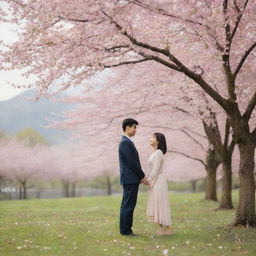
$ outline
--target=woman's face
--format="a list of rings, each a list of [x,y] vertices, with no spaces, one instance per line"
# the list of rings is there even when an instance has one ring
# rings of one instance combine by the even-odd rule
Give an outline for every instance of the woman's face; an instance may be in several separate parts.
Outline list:
[[[150,145],[153,147],[157,147],[159,143],[158,142],[155,135],[152,135],[151,139],[150,140]]]

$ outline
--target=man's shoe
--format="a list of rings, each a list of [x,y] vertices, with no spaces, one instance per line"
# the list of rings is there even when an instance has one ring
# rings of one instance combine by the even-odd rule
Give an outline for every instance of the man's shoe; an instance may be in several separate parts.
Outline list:
[[[121,232],[121,235],[128,236],[138,236],[132,232],[130,233],[126,234],[122,234]]]
[[[129,236],[138,236],[132,232],[127,235]]]

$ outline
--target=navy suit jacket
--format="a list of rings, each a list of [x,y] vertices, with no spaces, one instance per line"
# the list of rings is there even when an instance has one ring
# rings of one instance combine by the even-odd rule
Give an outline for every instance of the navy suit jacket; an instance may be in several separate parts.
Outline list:
[[[125,184],[139,184],[140,182],[145,176],[144,172],[142,171],[138,153],[133,142],[128,138],[124,135],[121,139],[119,146],[119,154],[120,174],[120,182],[122,185]]]

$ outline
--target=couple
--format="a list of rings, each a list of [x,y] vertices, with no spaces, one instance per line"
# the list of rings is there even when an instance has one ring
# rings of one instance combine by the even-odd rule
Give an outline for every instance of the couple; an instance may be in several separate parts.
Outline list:
[[[165,136],[160,133],[154,133],[150,141],[150,144],[153,148],[153,152],[149,159],[149,166],[150,172],[148,178],[146,178],[144,173],[141,168],[139,156],[134,144],[131,139],[135,134],[138,123],[136,120],[130,118],[123,121],[122,127],[124,134],[119,145],[120,180],[123,187],[123,195],[120,212],[120,232],[122,235],[135,236],[132,230],[133,216],[134,209],[136,205],[139,185],[141,182],[149,187],[149,194],[147,211],[148,221],[159,224],[160,228],[158,234],[163,235],[170,234],[170,227],[171,223],[167,181],[163,173],[163,165],[164,155],[167,151]]]

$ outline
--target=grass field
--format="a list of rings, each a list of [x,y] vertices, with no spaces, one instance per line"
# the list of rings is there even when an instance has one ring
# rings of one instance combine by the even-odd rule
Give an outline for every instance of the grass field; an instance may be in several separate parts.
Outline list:
[[[155,236],[157,226],[147,222],[145,214],[148,196],[144,193],[140,193],[134,219],[134,232],[140,235],[136,237],[128,237],[120,236],[118,228],[120,196],[39,200],[15,201],[0,201],[0,256],[39,256],[43,255],[52,256],[76,255],[81,256],[129,255],[140,256],[162,255],[177,256],[189,255],[193,256],[202,255],[212,256],[231,255],[245,255],[256,256],[256,229],[238,227],[234,228],[229,228],[234,216],[235,210],[221,211],[214,211],[218,203],[203,201],[203,194],[170,194],[171,206],[174,234],[167,236]],[[233,196],[236,206],[237,198],[236,191]]]

